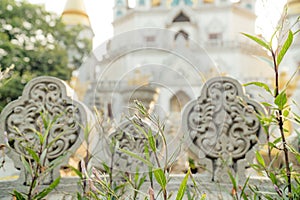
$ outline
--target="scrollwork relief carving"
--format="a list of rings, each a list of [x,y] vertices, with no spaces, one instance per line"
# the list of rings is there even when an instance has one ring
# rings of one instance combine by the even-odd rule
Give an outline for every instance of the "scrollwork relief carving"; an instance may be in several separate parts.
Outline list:
[[[45,160],[46,164],[61,156],[67,152],[68,156],[64,157],[64,162],[53,170],[45,182],[50,182],[59,175],[59,169],[61,165],[66,164],[70,156],[69,152],[76,150],[80,144],[82,134],[81,125],[84,125],[86,121],[86,114],[82,105],[70,98],[67,94],[67,85],[62,81],[53,77],[39,77],[29,82],[23,91],[23,95],[17,100],[6,106],[1,115],[1,133],[6,131],[9,148],[10,148],[9,155],[14,161],[17,168],[24,169],[24,167],[20,160],[20,154],[24,155],[33,162],[33,159],[24,148],[30,148],[36,152],[40,152],[40,142],[36,132],[37,131],[44,134],[49,130],[46,143],[48,144],[52,142],[49,146]],[[26,183],[30,182],[30,178],[22,173],[27,170],[21,170],[20,178]],[[50,129],[46,130],[48,128],[43,121],[42,116],[46,117],[48,121],[52,123]]]
[[[145,170],[148,170],[148,166],[144,162],[129,155],[121,151],[121,149],[132,152],[146,160],[145,147],[147,146],[151,152],[147,138],[145,133],[149,133],[150,130],[153,134],[156,141],[156,145],[158,149],[161,149],[161,143],[159,137],[156,133],[147,123],[142,121],[139,119],[134,118],[124,122],[118,127],[116,131],[115,131],[109,135],[109,139],[110,143],[114,143],[114,145],[118,147],[115,150],[113,158],[114,163],[113,164],[115,169],[122,172],[135,173],[137,169],[141,172],[145,172]],[[109,158],[112,158],[111,148],[107,148],[106,152]],[[153,161],[153,165],[156,166],[153,154],[150,153],[150,160]],[[144,133],[140,130],[143,129]]]
[[[241,168],[245,165],[247,155],[258,142],[259,138],[261,138],[259,121],[256,115],[258,111],[263,112],[263,108],[257,103],[249,99],[245,94],[241,85],[236,80],[226,77],[218,77],[210,80],[204,84],[201,94],[197,100],[190,102],[184,111],[183,116],[183,128],[192,151],[199,157],[200,161],[204,159],[207,162],[211,162],[212,180],[217,181],[223,181],[227,179],[228,170],[238,173],[244,174],[245,170]],[[242,160],[244,164],[239,164]]]

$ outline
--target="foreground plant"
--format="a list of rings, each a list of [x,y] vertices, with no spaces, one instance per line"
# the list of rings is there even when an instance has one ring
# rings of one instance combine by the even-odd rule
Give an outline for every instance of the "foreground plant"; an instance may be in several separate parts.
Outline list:
[[[59,177],[52,181],[52,170],[58,166],[62,161],[64,155],[50,161],[46,161],[49,153],[49,149],[54,148],[54,144],[60,137],[62,133],[51,139],[51,142],[49,139],[52,130],[56,121],[59,120],[59,116],[56,116],[51,119],[48,113],[41,113],[40,115],[41,119],[40,123],[39,130],[32,129],[33,138],[30,139],[30,138],[16,128],[19,138],[15,138],[22,141],[20,144],[22,149],[21,154],[21,160],[24,167],[26,171],[26,181],[25,185],[28,185],[28,192],[20,192],[17,190],[13,190],[12,195],[18,200],[39,200],[45,198],[50,192],[56,188],[60,181],[60,177]],[[33,143],[32,139],[36,142]]]
[[[141,154],[132,151],[124,147],[118,139],[118,133],[122,134],[131,134],[120,128],[110,137],[111,140],[109,145],[110,161],[102,163],[101,169],[93,167],[90,169],[87,168],[88,164],[83,161],[81,163],[81,170],[72,168],[80,178],[80,183],[84,190],[82,194],[77,193],[77,199],[104,199],[108,200],[127,199],[147,199],[152,200],[160,198],[165,200],[170,198],[173,194],[167,190],[168,181],[170,181],[169,168],[172,165],[173,155],[171,160],[167,158],[167,145],[164,133],[164,126],[159,119],[154,116],[149,114],[144,105],[136,100],[136,106],[138,113],[135,117],[129,120],[130,127],[135,129],[136,133],[143,142]],[[187,171],[178,189],[176,200],[182,200],[185,194],[189,200],[201,198],[196,193],[201,193],[196,185],[196,182],[192,176],[190,170]],[[128,156],[130,160],[135,160],[139,163],[134,171],[122,171],[115,169],[116,155],[121,153]],[[143,121],[147,118],[154,127],[155,131],[145,125]],[[193,187],[189,189],[188,182],[189,177],[193,183]],[[101,127],[103,125],[101,120],[97,120]],[[149,187],[148,191],[144,191],[145,186]],[[201,200],[205,200],[205,195],[202,195]],[[135,138],[132,135],[125,139]],[[134,140],[133,142],[138,142]]]
[[[281,79],[279,73],[280,65],[289,48],[293,42],[294,37],[299,31],[294,32],[290,29],[286,32],[284,32],[282,27],[276,30],[271,38],[268,42],[260,38],[248,34],[242,33],[265,49],[271,55],[274,79],[275,84],[274,87],[274,92],[272,92],[270,88],[266,83],[258,82],[252,82],[245,85],[255,85],[262,88],[273,97],[273,103],[263,102],[270,112],[270,114],[265,116],[261,114],[259,118],[266,133],[269,140],[272,132],[271,126],[275,126],[279,130],[280,136],[272,141],[268,141],[268,153],[270,164],[268,167],[262,155],[258,151],[256,154],[257,164],[252,165],[256,170],[265,172],[274,185],[275,191],[281,198],[296,199],[300,198],[299,189],[299,173],[292,171],[292,167],[290,161],[290,153],[294,154],[297,159],[299,165],[300,155],[294,147],[287,143],[286,135],[290,135],[290,130],[286,129],[285,125],[290,119],[292,113],[287,93],[287,88],[297,73],[295,72],[287,83],[284,88],[280,88]],[[271,153],[273,149],[283,152],[284,158],[284,169],[277,171],[271,166],[277,159],[278,155],[272,158]],[[277,38],[278,46],[273,46],[275,38]],[[285,38],[283,42],[281,43],[278,38]],[[294,178],[295,183],[293,186],[292,178]],[[270,196],[266,195],[269,200]],[[299,22],[299,18],[298,20],[295,24]]]
[[[148,166],[148,176],[150,183],[149,193],[150,199],[153,199],[159,198],[159,194],[161,193],[164,200],[169,199],[172,195],[172,193],[168,193],[167,186],[170,180],[169,171],[169,167],[173,164],[174,160],[175,153],[168,157],[168,150],[167,143],[164,130],[164,124],[156,116],[149,114],[145,106],[139,101],[135,101],[136,108],[138,112],[135,117],[136,117],[132,122],[137,129],[142,133],[146,139],[145,147],[144,152],[145,157],[141,157],[133,152],[128,151],[124,149],[121,149],[122,152],[127,154],[141,161]],[[176,200],[181,200],[183,197],[187,189],[187,183],[188,179],[191,174],[189,169],[182,181],[177,193]],[[142,119],[148,120],[151,124],[155,131],[153,132],[151,128],[147,129],[143,126]],[[155,198],[154,181],[159,185],[160,189]]]

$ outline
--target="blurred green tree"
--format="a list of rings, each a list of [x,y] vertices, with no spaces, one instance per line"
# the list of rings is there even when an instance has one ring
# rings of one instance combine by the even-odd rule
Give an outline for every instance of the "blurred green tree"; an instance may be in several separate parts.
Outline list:
[[[47,12],[42,5],[31,4],[25,1],[9,0],[0,0],[0,69],[5,69],[14,64],[14,69],[10,74],[10,80],[0,87],[0,112],[6,104],[20,96],[24,85],[31,79],[37,76],[44,75],[54,76],[64,80],[70,79],[73,68],[80,66],[83,59],[88,54],[91,47],[91,42],[78,36],[83,27],[77,26],[71,28],[66,26],[61,22],[60,17],[53,13]],[[72,56],[71,52],[77,52]]]

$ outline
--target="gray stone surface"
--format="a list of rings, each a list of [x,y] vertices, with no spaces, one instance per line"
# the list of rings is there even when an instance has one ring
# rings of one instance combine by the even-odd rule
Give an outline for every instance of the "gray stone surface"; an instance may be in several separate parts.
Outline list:
[[[254,151],[255,147],[263,140],[264,135],[261,130],[260,123],[256,115],[259,112],[265,112],[261,105],[248,98],[242,87],[238,81],[228,77],[215,77],[206,82],[203,87],[200,95],[197,100],[192,101],[184,108],[182,119],[182,125],[187,144],[191,150],[199,159],[202,164],[205,165],[208,180],[224,182],[229,182],[228,172],[237,173],[242,180],[245,175],[246,167],[253,161]]]
[[[117,128],[110,133],[107,137],[102,137],[102,144],[105,148],[97,154],[93,154],[93,165],[99,168],[103,169],[102,162],[106,163],[110,167],[112,162],[113,164],[114,174],[127,173],[135,173],[138,167],[139,172],[148,172],[148,166],[142,161],[138,159],[134,158],[128,154],[121,151],[122,150],[128,151],[133,153],[145,159],[146,159],[145,150],[145,146],[148,142],[145,135],[151,130],[155,137],[156,143],[157,148],[160,150],[159,154],[162,153],[162,144],[159,136],[157,136],[157,132],[151,127],[151,125],[135,117],[125,120],[119,124]],[[153,162],[154,167],[156,165],[155,160],[152,153],[150,158]],[[144,133],[140,131],[144,129]]]
[[[101,167],[102,161],[109,165],[112,157],[110,144],[113,138],[116,142],[113,163],[115,170],[123,172],[135,172],[138,166],[140,170],[147,170],[147,166],[140,161],[120,151],[120,149],[125,149],[144,157],[144,148],[147,141],[144,134],[130,120],[134,120],[147,133],[150,129],[155,134],[153,127],[144,121],[134,118],[122,122],[115,130],[108,134],[101,131],[84,105],[72,99],[64,82],[58,79],[50,77],[40,77],[31,81],[25,88],[21,97],[7,106],[0,115],[0,143],[7,141],[9,146],[6,153],[13,161],[16,167],[21,171],[19,180],[0,180],[0,199],[11,199],[10,193],[15,189],[26,192],[28,188],[27,184],[31,181],[29,176],[24,173],[25,169],[20,160],[20,154],[24,153],[22,146],[22,140],[18,140],[21,136],[27,138],[35,151],[37,142],[33,135],[32,129],[39,129],[41,125],[40,112],[47,111],[51,120],[56,114],[60,116],[50,131],[49,142],[60,134],[60,139],[55,142],[53,148],[49,149],[49,154],[46,158],[48,162],[67,152],[77,152],[82,140],[83,134],[80,125],[89,124],[93,128],[88,139],[89,144],[85,145],[93,156],[89,167]],[[247,173],[246,168],[254,158],[254,151],[264,139],[259,122],[255,114],[264,110],[259,104],[249,98],[244,92],[243,88],[236,80],[226,77],[216,77],[205,83],[199,98],[188,103],[184,110],[182,117],[182,126],[187,147],[206,168],[204,173],[194,174],[198,190],[197,198],[201,198],[202,193],[206,195],[207,199],[230,199],[232,186],[228,176],[228,171],[238,174],[241,186],[246,179]],[[76,193],[82,190],[78,184],[79,179],[64,177],[59,185],[46,199],[76,199]],[[175,199],[179,187],[185,174],[170,174],[171,180],[168,184],[168,192],[173,194],[171,199]],[[272,190],[272,184],[265,178],[252,176],[248,183],[258,186],[261,190],[268,191]],[[44,188],[59,175],[59,168],[67,163],[71,154],[68,153],[62,163],[53,170],[42,185],[40,189]],[[141,190],[141,197],[147,193],[150,184],[147,179]],[[164,149],[158,138],[157,142],[160,156],[164,154]],[[188,188],[192,191],[195,184],[189,179]],[[154,192],[159,191],[159,186],[155,183]],[[152,163],[156,166],[154,158]],[[173,138],[167,136],[168,140]],[[131,188],[128,193],[132,192]]]
[[[38,153],[40,147],[39,140],[35,131],[40,131],[43,135],[47,132],[42,119],[41,112],[49,119],[48,122],[52,122],[46,143],[54,142],[48,149],[45,159],[46,164],[64,155],[60,163],[50,171],[49,176],[45,177],[42,184],[49,184],[60,175],[59,171],[61,166],[67,165],[72,152],[76,151],[83,141],[83,131],[82,127],[86,126],[87,120],[85,106],[73,99],[71,89],[62,80],[52,77],[39,77],[30,81],[25,87],[22,95],[19,99],[12,102],[5,107],[2,112],[0,118],[0,143],[7,143],[6,154],[12,159],[16,168],[21,172],[18,180],[14,184],[22,187],[28,185],[31,181],[31,177],[26,171],[21,159],[20,155],[24,155],[31,162],[33,166],[36,164],[32,158],[25,149],[27,146]],[[24,141],[26,137],[27,142]]]

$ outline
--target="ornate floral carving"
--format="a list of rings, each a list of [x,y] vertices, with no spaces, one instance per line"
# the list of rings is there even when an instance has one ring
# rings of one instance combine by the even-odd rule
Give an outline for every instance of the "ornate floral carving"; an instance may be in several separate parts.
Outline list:
[[[21,98],[9,104],[3,111],[1,117],[1,126],[6,135],[10,149],[10,155],[15,162],[17,168],[23,168],[23,166],[20,162],[20,154],[25,155],[29,159],[33,160],[32,158],[25,149],[29,147],[36,152],[40,152],[40,143],[36,133],[38,131],[45,135],[47,129],[43,122],[42,115],[48,118],[48,122],[52,122],[47,139],[47,143],[53,143],[48,150],[45,163],[49,162],[70,151],[76,149],[80,145],[81,129],[80,125],[84,124],[86,119],[85,112],[82,105],[67,96],[66,85],[59,79],[51,77],[39,77],[31,81],[26,85]],[[58,176],[59,165],[52,173],[52,177],[48,177],[49,181]],[[21,178],[25,178],[25,182],[31,181],[26,177],[21,174]],[[67,161],[63,163],[67,163],[69,156],[63,159]]]
[[[155,133],[148,124],[138,119],[134,118],[124,122],[119,126],[117,130],[110,134],[109,139],[114,145],[116,147],[113,158],[115,170],[116,169],[119,171],[130,173],[132,172],[136,172],[137,167],[140,172],[148,169],[147,165],[142,161],[135,158],[121,151],[123,149],[132,152],[145,159],[146,159],[145,149],[146,145],[150,149],[147,138],[146,139],[145,133],[147,133],[151,130],[153,134]],[[157,149],[161,147],[159,140],[155,134]],[[110,158],[112,158],[112,153],[108,151],[110,148],[106,148]],[[139,124],[137,125],[146,132],[144,133],[134,124]],[[155,163],[151,154],[151,160],[153,160],[153,164]]]
[[[248,153],[258,142],[260,135],[260,124],[256,114],[259,111],[263,112],[263,108],[258,104],[245,96],[242,86],[236,80],[226,77],[219,77],[209,80],[203,87],[200,97],[196,100],[189,103],[184,112],[183,117],[183,127],[192,150],[199,158],[211,160],[211,164],[213,175],[212,180],[225,180],[221,177],[226,177],[229,169],[236,172],[243,173],[245,169],[241,169],[242,163],[239,167],[239,162],[245,159]],[[226,163],[229,168],[224,167]]]

